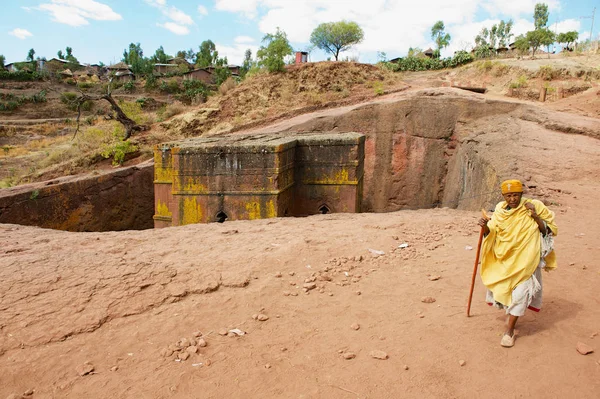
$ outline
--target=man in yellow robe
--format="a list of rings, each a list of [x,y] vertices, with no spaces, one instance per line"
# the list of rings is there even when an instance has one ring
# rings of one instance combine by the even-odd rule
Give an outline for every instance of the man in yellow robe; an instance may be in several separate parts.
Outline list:
[[[484,230],[485,237],[481,249],[481,278],[488,291],[486,301],[490,304],[506,310],[509,316],[507,328],[500,343],[505,347],[513,347],[515,339],[514,330],[518,318],[524,315],[526,308],[540,311],[542,300],[542,269],[548,271],[556,268],[556,259],[553,247],[553,238],[558,232],[554,219],[554,214],[541,201],[523,198],[523,184],[517,180],[508,180],[500,184],[504,201],[498,203],[491,219],[481,218],[478,223]]]

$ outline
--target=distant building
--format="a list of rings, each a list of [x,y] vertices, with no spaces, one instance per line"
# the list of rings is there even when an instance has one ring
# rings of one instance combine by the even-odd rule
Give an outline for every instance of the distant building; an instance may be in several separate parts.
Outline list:
[[[308,62],[308,52],[297,51],[296,54],[295,63],[298,64],[304,63]]]
[[[434,50],[430,48],[429,48],[422,53],[429,58],[433,58],[434,54]]]
[[[239,76],[241,67],[237,65],[227,65],[222,67],[222,68],[226,68],[230,71],[232,76]],[[212,66],[208,66],[210,67],[204,68],[208,71],[209,71],[212,75],[217,68],[218,67]]]
[[[215,78],[212,73],[205,69],[196,69],[183,74],[183,80],[198,80],[206,84],[212,84],[215,82]]]
[[[153,69],[155,73],[162,74],[174,73],[178,71],[179,69],[179,65],[177,64],[167,64],[158,63],[154,64],[154,69]]]

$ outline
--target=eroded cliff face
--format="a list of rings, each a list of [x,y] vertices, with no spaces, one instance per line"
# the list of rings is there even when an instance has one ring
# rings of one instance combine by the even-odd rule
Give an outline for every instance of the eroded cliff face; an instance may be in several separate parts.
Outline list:
[[[317,118],[286,129],[290,132],[360,132],[367,136],[365,147],[365,171],[363,212],[386,212],[404,209],[429,208],[439,206],[466,209],[472,208],[474,203],[482,203],[481,197],[474,201],[465,201],[466,197],[488,193],[496,189],[499,179],[493,167],[473,151],[463,148],[463,125],[479,118],[511,113],[521,105],[517,103],[490,101],[477,97],[454,95],[440,95],[440,90],[423,92],[418,95],[390,103],[369,104],[352,110],[344,114]],[[491,202],[494,195],[490,194],[483,201]]]
[[[147,163],[101,174],[61,178],[46,182],[30,184],[9,189],[0,190],[0,223],[7,223],[37,226],[47,228],[70,231],[107,231],[138,230],[152,228],[153,224],[152,216],[154,211],[153,188],[153,164]]]

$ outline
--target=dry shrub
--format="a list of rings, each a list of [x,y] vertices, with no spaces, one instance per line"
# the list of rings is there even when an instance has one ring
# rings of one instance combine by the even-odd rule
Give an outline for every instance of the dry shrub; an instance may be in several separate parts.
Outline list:
[[[172,103],[174,104],[169,104],[158,110],[157,115],[159,120],[163,121],[169,119],[174,116],[182,113],[185,111],[185,107],[183,105],[176,103]]]
[[[494,63],[491,74],[495,77],[500,77],[505,75],[509,73],[511,69],[510,66],[500,62]]]
[[[236,84],[233,78],[232,77],[228,77],[219,87],[219,94],[224,95],[235,88]]]

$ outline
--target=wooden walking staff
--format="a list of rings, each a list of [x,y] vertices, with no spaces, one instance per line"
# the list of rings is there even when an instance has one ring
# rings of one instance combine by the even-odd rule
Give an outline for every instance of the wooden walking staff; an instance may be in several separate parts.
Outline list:
[[[481,227],[477,246],[476,255],[470,290],[467,309],[467,317],[470,317],[470,311],[475,282],[476,278],[480,255],[481,250],[481,246],[484,234],[484,227]],[[482,214],[484,218],[488,220],[491,219],[487,215],[484,209],[482,209]]]

